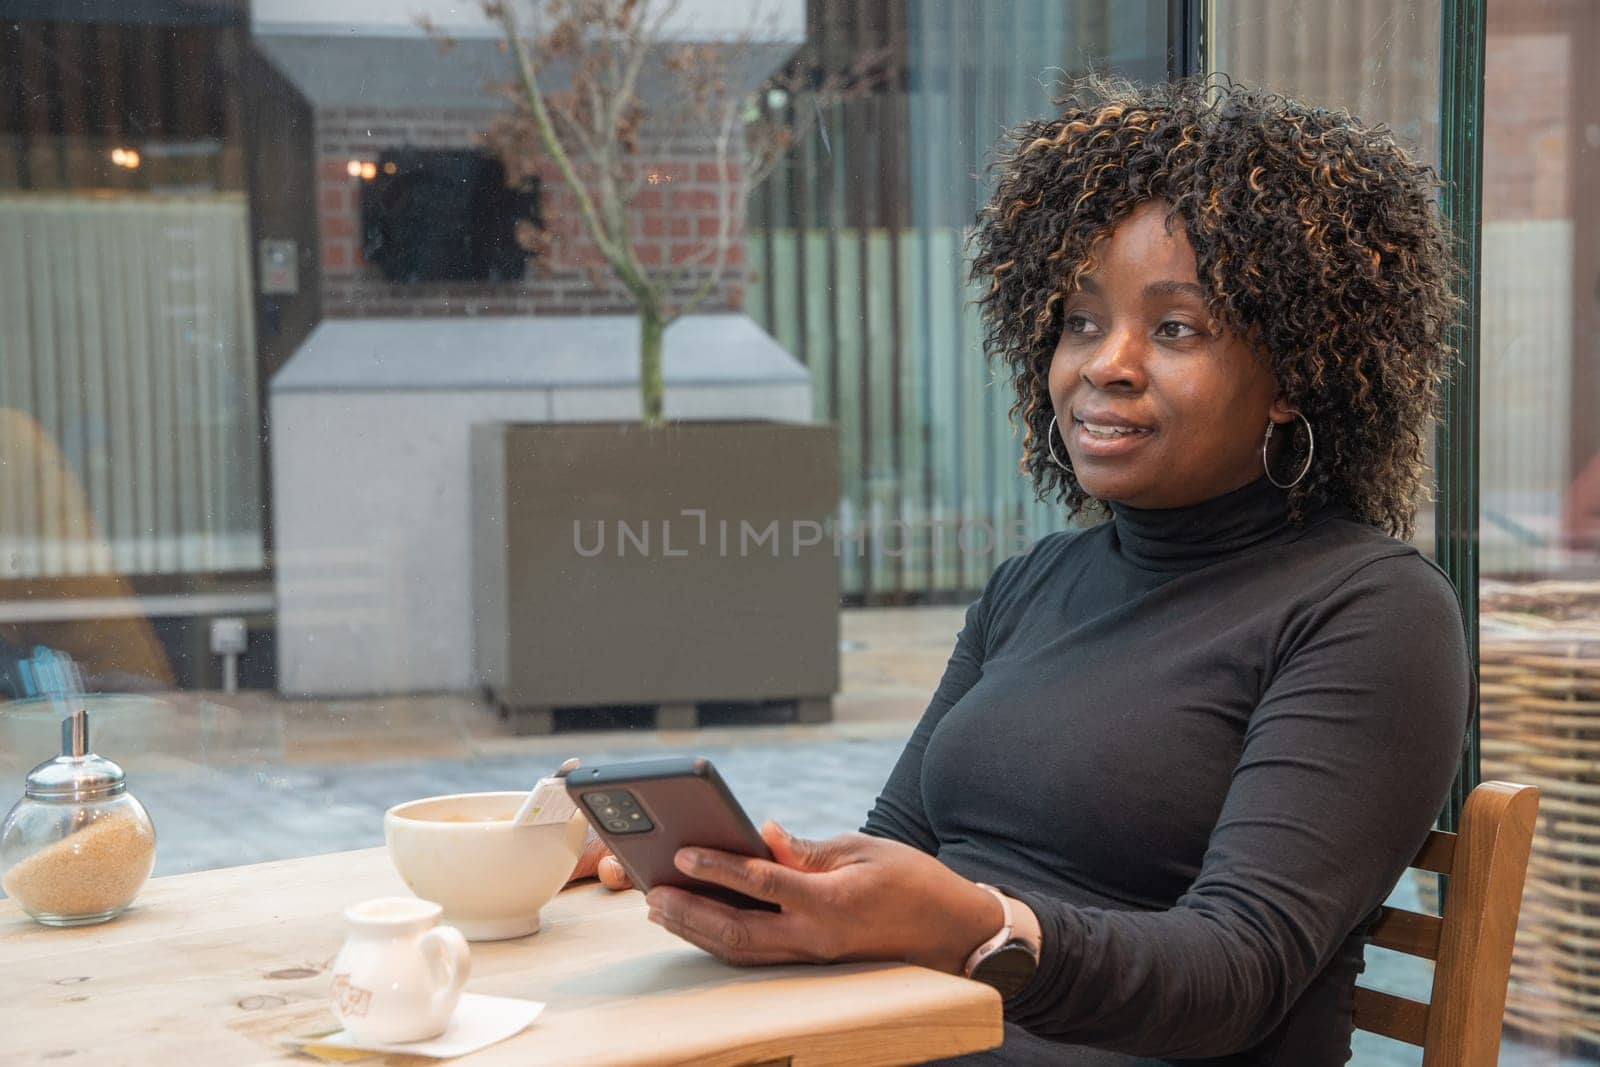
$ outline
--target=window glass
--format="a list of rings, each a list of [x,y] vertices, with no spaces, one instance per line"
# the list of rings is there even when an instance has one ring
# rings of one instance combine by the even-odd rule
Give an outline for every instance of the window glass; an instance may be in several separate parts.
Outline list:
[[[1007,125],[1048,112],[1056,80],[1096,69],[1152,81],[1166,76],[1169,3],[1152,0],[775,0],[762,6],[688,0],[661,26],[638,85],[648,109],[615,114],[620,191],[596,176],[597,145],[569,136],[578,190],[525,116],[502,29],[468,3],[283,0],[0,2],[0,781],[19,796],[26,771],[58,750],[62,716],[88,708],[98,751],[120,763],[159,827],[158,875],[381,844],[384,809],[427,794],[524,789],[573,754],[590,764],[666,753],[710,755],[751,814],[817,836],[857,827],[936,685],[968,603],[999,561],[1062,524],[1018,475],[1008,387],[984,364],[961,241],[990,190],[989,153]],[[1555,1047],[1596,1046],[1590,762],[1600,628],[1600,349],[1595,348],[1600,186],[1599,4],[1488,0],[1483,182],[1481,530],[1483,772],[1546,790],[1508,1010],[1507,1054],[1553,1063]],[[1208,67],[1388,125],[1426,160],[1439,159],[1440,2],[1219,0],[1207,9]],[[694,306],[661,335],[664,430],[644,429],[642,281],[667,312]],[[1428,970],[1372,952],[1370,984],[1426,998]],[[560,96],[573,64],[571,35],[549,57],[557,125],[581,121],[583,101]],[[1409,1052],[1358,1034],[1356,1062],[1418,1062]],[[610,264],[589,220],[629,247],[643,280]],[[1436,906],[1437,887],[1407,878],[1395,901]],[[1433,552],[1432,503],[1422,501],[1415,544]]]
[[[57,751],[61,717],[87,707],[97,750],[122,764],[158,826],[157,875],[379,844],[387,806],[427,794],[523,788],[573,754],[589,763],[670,752],[711,755],[751,813],[820,835],[858,827],[934,688],[968,602],[999,561],[1060,522],[1028,497],[1005,416],[1009,389],[989,381],[962,275],[960,239],[988,191],[987,154],[1007,124],[1048,111],[1058,78],[1099,68],[1150,80],[1164,76],[1164,3],[932,0],[884,3],[687,1],[660,27],[637,84],[644,111],[618,111],[613,149],[627,162],[623,234],[635,255],[664,305],[696,307],[664,332],[664,412],[677,436],[642,435],[640,292],[610,265],[585,218],[614,210],[582,139],[567,140],[582,195],[500,87],[514,80],[503,32],[472,4],[286,0],[48,4],[0,0],[0,585],[0,778],[19,796],[27,770]],[[558,112],[574,58],[532,26]],[[724,82],[709,98],[692,99],[709,70]],[[748,131],[769,156],[741,152]]]
[[[1587,925],[1597,903],[1588,828],[1597,820],[1593,791],[1594,719],[1600,712],[1593,657],[1600,640],[1600,352],[1595,342],[1600,252],[1600,91],[1591,57],[1600,36],[1600,10],[1593,5],[1489,0],[1485,51],[1482,267],[1481,290],[1480,591],[1482,777],[1532,783],[1541,788],[1541,811],[1523,902],[1506,1017],[1507,1033],[1534,1048],[1527,1062],[1556,1062],[1555,1048],[1569,1047],[1592,1061],[1600,1025],[1592,976],[1600,957]]]

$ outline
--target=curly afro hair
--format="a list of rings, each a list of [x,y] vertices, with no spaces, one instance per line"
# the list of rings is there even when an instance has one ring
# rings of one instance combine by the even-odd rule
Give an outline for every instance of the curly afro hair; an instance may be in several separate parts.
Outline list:
[[[1050,459],[1045,443],[1053,411],[1046,384],[1051,356],[1063,327],[1063,301],[1094,268],[1097,245],[1132,209],[1147,201],[1165,202],[1188,236],[1212,318],[1244,337],[1270,365],[1282,394],[1315,426],[1314,460],[1307,475],[1290,493],[1290,519],[1298,525],[1316,504],[1341,501],[1365,521],[1401,538],[1409,538],[1426,463],[1426,436],[1452,352],[1448,335],[1456,310],[1450,236],[1435,199],[1439,183],[1432,169],[1414,160],[1385,127],[1363,125],[1346,111],[1315,108],[1214,76],[1148,87],[1091,77],[1072,84],[1057,118],[1025,122],[1006,133],[991,169],[999,172],[995,193],[977,215],[969,280],[988,289],[979,300],[987,358],[1008,363],[1017,397],[1009,415],[1023,422],[1022,472],[1032,478],[1037,496],[1063,501],[1074,516],[1099,503]],[[1283,469],[1297,472],[1304,461],[1304,432],[1297,420],[1289,426],[1298,454]]]

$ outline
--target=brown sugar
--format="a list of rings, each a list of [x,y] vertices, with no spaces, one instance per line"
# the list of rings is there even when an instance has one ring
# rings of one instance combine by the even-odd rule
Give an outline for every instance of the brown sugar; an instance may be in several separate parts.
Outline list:
[[[120,909],[130,903],[152,870],[155,847],[154,831],[142,820],[127,814],[110,814],[97,819],[82,828],[22,859],[0,879],[0,887],[29,914],[59,916],[91,915]]]

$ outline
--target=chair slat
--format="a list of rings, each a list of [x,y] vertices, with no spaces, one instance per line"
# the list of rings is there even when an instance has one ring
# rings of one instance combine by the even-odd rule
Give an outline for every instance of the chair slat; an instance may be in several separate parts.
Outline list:
[[[1428,1005],[1406,998],[1363,987],[1357,987],[1354,992],[1354,1024],[1357,1028],[1421,1047],[1424,1043],[1427,1031]]]
[[[1443,923],[1441,918],[1383,906],[1371,929],[1372,943],[1383,948],[1437,961]]]
[[[1457,841],[1457,834],[1436,830],[1430,832],[1427,839],[1410,866],[1440,874],[1450,874],[1453,868]]]

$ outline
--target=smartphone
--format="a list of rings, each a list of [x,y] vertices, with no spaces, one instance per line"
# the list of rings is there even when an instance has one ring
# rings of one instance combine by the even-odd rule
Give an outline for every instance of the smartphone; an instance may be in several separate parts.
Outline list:
[[[622,865],[635,886],[645,892],[657,885],[675,886],[743,909],[780,911],[777,905],[686,876],[674,866],[674,856],[681,847],[698,846],[771,860],[771,853],[755,828],[709,760],[687,757],[611,764],[575,769],[564,779],[569,795]]]

